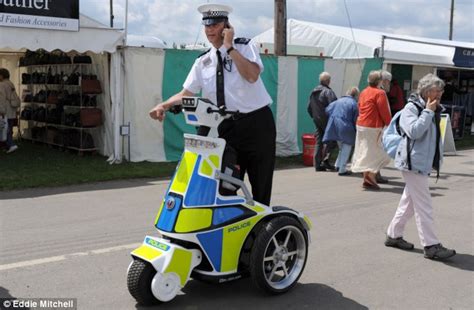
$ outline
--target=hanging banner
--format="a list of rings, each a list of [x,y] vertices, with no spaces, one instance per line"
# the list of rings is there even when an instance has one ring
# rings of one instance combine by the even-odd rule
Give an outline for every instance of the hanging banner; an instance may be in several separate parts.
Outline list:
[[[79,0],[0,0],[0,26],[11,27],[46,29],[70,31],[79,31]]]

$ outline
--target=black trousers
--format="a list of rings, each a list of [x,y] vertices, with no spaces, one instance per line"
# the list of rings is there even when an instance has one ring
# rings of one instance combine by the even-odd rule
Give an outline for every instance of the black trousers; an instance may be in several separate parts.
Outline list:
[[[329,163],[329,158],[332,151],[336,148],[337,144],[333,141],[327,143],[323,143],[323,139],[325,132],[325,124],[320,124],[315,121],[316,130],[315,133],[316,143],[315,147],[314,160],[314,166],[318,169],[322,167],[323,162]]]
[[[276,138],[276,129],[273,114],[268,106],[235,120],[231,119],[224,120],[218,128],[219,137],[225,139],[228,144],[236,150],[237,154],[237,162],[240,167],[240,174],[242,180],[244,176],[247,172],[252,189],[253,199],[266,205],[270,205],[272,186],[273,174],[275,162]]]

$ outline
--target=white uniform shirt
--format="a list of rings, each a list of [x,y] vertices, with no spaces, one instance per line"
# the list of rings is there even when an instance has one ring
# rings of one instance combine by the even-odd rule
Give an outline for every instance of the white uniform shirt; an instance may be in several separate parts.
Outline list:
[[[221,57],[227,62],[224,66],[224,77],[225,99],[226,109],[233,111],[238,111],[242,113],[248,113],[263,107],[272,103],[272,100],[265,88],[260,76],[255,83],[251,83],[244,79],[239,73],[235,64],[227,54],[225,46],[220,46]],[[216,52],[216,48],[212,47],[210,51],[197,58],[183,85],[183,88],[195,94],[199,93],[202,89],[202,97],[207,98],[217,105],[216,92],[216,68],[218,62]],[[245,44],[240,44],[235,42],[234,47],[244,57],[250,61],[258,64],[262,73],[264,68],[257,48],[252,42]]]

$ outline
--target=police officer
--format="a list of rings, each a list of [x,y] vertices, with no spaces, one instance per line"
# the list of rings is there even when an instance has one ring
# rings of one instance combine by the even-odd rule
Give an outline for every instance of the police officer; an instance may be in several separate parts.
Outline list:
[[[228,15],[233,9],[227,5],[204,4],[197,9],[201,13],[206,35],[212,47],[196,59],[183,85],[182,90],[154,108],[149,113],[152,118],[161,121],[165,118],[165,112],[174,105],[180,104],[183,96],[193,96],[202,90],[202,96],[231,111],[240,112],[224,121],[218,127],[219,136],[225,139],[230,146],[236,150],[241,179],[247,171],[252,188],[253,199],[269,206],[271,196],[272,182],[275,159],[275,146],[276,132],[274,118],[269,106],[272,102],[271,98],[267,92],[260,77],[263,67],[257,47],[247,38],[234,38],[234,29],[228,21]]]

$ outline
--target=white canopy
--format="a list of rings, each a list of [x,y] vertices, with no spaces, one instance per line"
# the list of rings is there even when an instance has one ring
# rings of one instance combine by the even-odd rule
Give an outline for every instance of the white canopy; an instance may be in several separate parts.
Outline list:
[[[126,45],[132,47],[141,47],[160,48],[168,48],[168,46],[166,42],[154,36],[143,35],[127,34],[127,40]]]
[[[97,53],[104,52],[114,52],[117,46],[123,44],[123,32],[108,27],[82,14],[80,16],[80,29],[78,32],[37,29],[4,27],[0,27],[0,48],[4,50],[21,50],[23,49],[36,50],[41,48],[50,51],[57,49],[65,51],[74,50],[78,52],[84,52],[89,51]]]
[[[287,45],[300,45],[324,48],[324,56],[347,59],[360,58],[372,58],[376,56],[383,57],[386,62],[396,62],[412,64],[423,64],[441,66],[454,66],[453,59],[455,47],[474,48],[474,43],[432,39],[364,30],[344,27],[309,22],[292,19],[288,19],[287,24]],[[274,37],[274,29],[272,28],[253,38],[256,43],[273,43]],[[382,53],[382,41],[383,43],[383,56]]]

